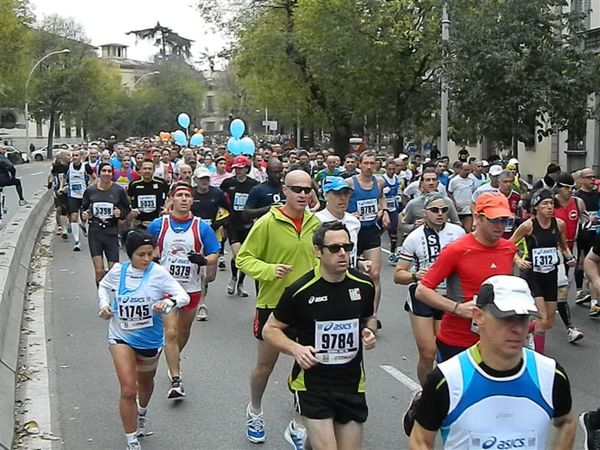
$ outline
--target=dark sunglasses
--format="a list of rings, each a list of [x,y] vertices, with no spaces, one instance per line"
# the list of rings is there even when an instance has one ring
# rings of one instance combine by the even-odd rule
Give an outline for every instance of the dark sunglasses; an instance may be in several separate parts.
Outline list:
[[[288,189],[297,194],[303,193],[307,195],[311,193],[312,189],[312,187],[298,186],[288,186],[286,185]]]
[[[492,219],[488,218],[483,214],[479,215],[485,217],[485,219],[493,225],[496,225],[501,224],[505,226],[509,225],[513,223],[514,223],[514,219],[511,217],[501,217]]]
[[[354,248],[354,244],[352,243],[348,243],[346,244],[337,244],[323,245],[322,248],[326,248],[328,249],[330,253],[334,254],[339,253],[342,248],[346,253],[350,252]]]
[[[446,213],[449,211],[449,207],[447,206],[443,207],[435,207],[425,208],[429,211],[435,213],[433,214]]]

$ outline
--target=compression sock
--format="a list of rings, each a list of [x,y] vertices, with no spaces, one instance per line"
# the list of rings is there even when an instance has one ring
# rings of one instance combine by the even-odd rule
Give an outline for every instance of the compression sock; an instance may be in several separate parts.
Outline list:
[[[581,269],[576,269],[574,273],[576,285],[576,287],[578,290],[582,289],[583,285],[584,275],[584,271]]]
[[[545,332],[536,332],[533,337],[534,341],[535,351],[539,353],[544,354],[545,346]]]
[[[235,263],[235,258],[232,258],[230,262],[230,265],[232,274],[232,278],[237,278],[238,274],[238,270]]]
[[[79,243],[79,232],[80,230],[79,225],[76,221],[75,223],[71,223],[71,231],[75,242],[78,243]]]
[[[239,270],[238,281],[240,285],[242,285],[245,279],[246,274],[244,272],[240,271]]]
[[[568,304],[567,301],[558,301],[557,304],[557,308],[560,316],[566,328],[568,329],[573,327],[571,318],[570,309]]]
[[[396,251],[397,243],[397,239],[390,239],[390,251],[393,255]]]

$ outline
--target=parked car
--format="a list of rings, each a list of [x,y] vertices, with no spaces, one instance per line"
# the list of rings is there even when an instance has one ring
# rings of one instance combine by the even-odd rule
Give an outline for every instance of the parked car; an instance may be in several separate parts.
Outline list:
[[[31,156],[33,160],[38,161],[42,161],[46,159],[47,155],[47,146],[45,146],[32,152]],[[52,158],[56,157],[59,152],[63,150],[67,150],[70,151],[72,147],[70,144],[54,143],[52,150]],[[67,145],[67,148],[62,148]]]
[[[9,161],[16,165],[18,164],[29,163],[30,161],[28,154],[15,147],[11,145],[3,145],[6,150],[6,156]]]

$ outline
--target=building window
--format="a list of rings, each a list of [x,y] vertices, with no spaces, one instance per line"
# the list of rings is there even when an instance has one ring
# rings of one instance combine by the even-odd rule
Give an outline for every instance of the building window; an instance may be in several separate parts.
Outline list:
[[[210,131],[208,132],[216,131],[215,126],[215,122],[211,121],[207,121],[204,126],[205,131]]]
[[[214,114],[214,97],[212,96],[207,96],[206,101],[206,113],[212,114],[213,112]]]

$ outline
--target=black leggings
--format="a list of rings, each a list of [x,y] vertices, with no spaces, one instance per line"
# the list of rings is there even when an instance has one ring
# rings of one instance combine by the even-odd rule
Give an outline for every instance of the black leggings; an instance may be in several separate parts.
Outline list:
[[[0,183],[0,188],[3,188],[9,186],[15,186],[19,197],[19,200],[24,200],[23,190],[22,187],[21,180],[18,178],[12,178],[14,179],[6,180],[1,180]]]

